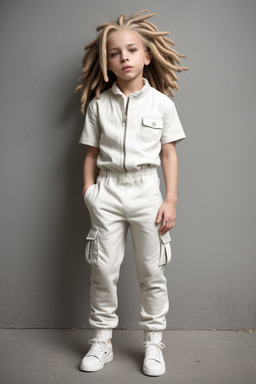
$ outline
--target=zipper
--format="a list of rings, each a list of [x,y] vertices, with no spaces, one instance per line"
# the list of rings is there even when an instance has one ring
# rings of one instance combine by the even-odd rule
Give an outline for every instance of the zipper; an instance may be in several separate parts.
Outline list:
[[[123,167],[125,171],[129,171],[128,170],[126,166],[126,145],[127,129],[127,116],[129,101],[130,99],[128,98],[124,115],[124,130],[123,147]]]

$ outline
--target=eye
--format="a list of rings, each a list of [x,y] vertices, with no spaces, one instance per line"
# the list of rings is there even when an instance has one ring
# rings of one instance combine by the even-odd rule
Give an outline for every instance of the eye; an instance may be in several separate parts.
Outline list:
[[[128,51],[132,53],[133,53],[137,51],[137,49],[136,48],[132,48]]]
[[[114,52],[110,54],[110,57],[114,57],[118,55],[118,52]]]

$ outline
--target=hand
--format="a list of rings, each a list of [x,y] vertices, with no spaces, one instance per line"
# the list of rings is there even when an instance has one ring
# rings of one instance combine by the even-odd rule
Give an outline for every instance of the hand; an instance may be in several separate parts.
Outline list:
[[[175,224],[176,216],[176,203],[174,202],[164,201],[158,211],[156,222],[158,225],[161,221],[161,225],[159,229],[159,234],[163,234],[173,228]]]
[[[89,185],[85,185],[83,188],[82,193],[83,198],[85,196],[86,192],[92,184],[91,185],[87,186]]]
[[[84,186],[82,192],[82,196],[84,197],[86,192],[87,188],[88,187]]]

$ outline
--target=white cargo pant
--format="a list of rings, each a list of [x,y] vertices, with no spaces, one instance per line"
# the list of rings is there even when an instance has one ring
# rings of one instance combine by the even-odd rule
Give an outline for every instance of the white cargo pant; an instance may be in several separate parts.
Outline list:
[[[159,187],[159,180],[156,168],[147,168],[139,171],[123,172],[115,172],[101,169],[96,183],[87,190],[84,198],[91,217],[91,228],[87,237],[87,243],[85,251],[86,259],[91,266],[91,281],[90,302],[91,308],[89,322],[94,328],[115,328],[118,324],[118,317],[116,311],[118,303],[117,294],[117,284],[119,277],[120,267],[124,257],[127,233],[129,226],[133,243],[138,282],[141,289],[140,302],[140,327],[145,330],[162,330],[166,328],[166,317],[169,307],[167,284],[164,274],[164,267],[171,259],[170,237],[169,232],[160,237],[158,230],[160,226],[155,224],[158,209],[163,201]]]

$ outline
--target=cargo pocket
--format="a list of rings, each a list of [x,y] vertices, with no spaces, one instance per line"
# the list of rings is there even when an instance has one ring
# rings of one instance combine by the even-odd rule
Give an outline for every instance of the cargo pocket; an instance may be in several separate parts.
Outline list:
[[[88,241],[85,248],[85,257],[86,261],[90,264],[98,264],[98,233],[97,229],[91,228],[86,238],[87,242]]]
[[[163,266],[170,262],[171,260],[171,240],[169,232],[167,232],[162,235],[160,235],[161,244],[160,245],[160,253],[159,266]]]

